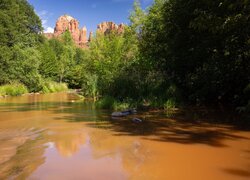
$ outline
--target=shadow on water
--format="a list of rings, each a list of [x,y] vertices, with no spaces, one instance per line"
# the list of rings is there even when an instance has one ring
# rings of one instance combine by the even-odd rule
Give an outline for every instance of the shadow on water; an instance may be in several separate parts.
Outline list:
[[[131,118],[125,119],[114,120],[110,120],[111,124],[104,122],[98,123],[98,127],[95,122],[87,124],[92,127],[103,128],[111,130],[115,134],[113,135],[122,136],[126,135],[133,136],[139,135],[144,137],[145,139],[166,142],[170,142],[186,144],[193,144],[197,143],[202,144],[206,144],[211,146],[222,147],[226,146],[222,141],[228,139],[234,140],[241,139],[249,139],[242,136],[232,134],[236,131],[235,126],[231,126],[223,124],[212,124],[205,122],[196,122],[182,121],[181,119],[175,118],[168,119],[158,115],[146,117],[143,115],[136,115],[144,120],[142,124],[138,124],[131,122]]]
[[[55,117],[55,119],[72,122],[88,122],[87,126],[94,128],[99,128],[109,130],[113,135],[120,136],[143,136],[144,139],[165,142],[172,142],[186,144],[196,144],[194,143],[205,144],[217,147],[226,147],[222,140],[231,139],[229,140],[246,139],[248,138],[237,135],[233,133],[242,130],[250,131],[249,123],[246,125],[240,123],[232,114],[218,111],[213,111],[206,109],[200,109],[190,108],[182,111],[172,112],[153,111],[149,112],[141,112],[136,115],[130,116],[126,118],[111,119],[111,112],[109,111],[96,110],[93,103],[76,102],[69,99],[65,101],[41,102],[19,103],[0,103],[0,112],[14,112],[37,111],[48,111],[55,114],[64,114],[59,117]],[[143,120],[143,123],[134,123],[131,121],[134,116]],[[4,105],[5,109],[1,109]]]
[[[77,101],[77,99],[63,95],[63,99],[47,96],[50,98],[34,101],[31,96],[30,99],[16,102],[16,100],[3,102],[0,102],[0,112],[3,118],[6,114],[7,121],[10,113],[15,118],[20,112],[22,117],[26,118],[28,112],[38,112],[38,118],[48,115],[46,123],[56,119],[59,123],[50,127],[58,128],[52,132],[58,132],[54,134],[48,134],[49,132],[45,131],[37,133],[38,137],[27,141],[22,145],[17,147],[17,153],[9,160],[0,165],[0,180],[2,171],[2,177],[8,176],[13,177],[28,177],[38,167],[46,161],[43,155],[46,148],[44,145],[48,140],[52,142],[56,142],[55,145],[62,155],[66,156],[70,154],[74,154],[80,148],[79,144],[84,144],[82,141],[84,138],[75,132],[75,128],[81,125],[79,122],[84,122],[84,125],[94,129],[103,129],[108,132],[106,136],[115,136],[122,141],[122,137],[127,136],[133,137],[138,136],[143,139],[152,142],[175,143],[187,145],[196,144],[206,145],[218,148],[228,147],[230,143],[226,143],[225,140],[250,140],[250,139],[238,131],[250,131],[249,121],[248,123],[238,120],[233,114],[216,110],[192,108],[176,111],[170,111],[166,112],[160,111],[152,111],[146,112],[141,111],[137,114],[121,118],[111,119],[111,111],[100,110],[96,109],[93,103]],[[231,175],[246,178],[250,177],[250,171],[242,167],[226,167],[219,170]],[[244,158],[250,159],[250,150],[246,147],[243,151]],[[144,121],[141,123],[133,123],[132,118],[139,118]],[[69,122],[64,124],[60,126],[60,122]],[[100,141],[104,137],[101,133]],[[83,132],[81,127],[79,132]]]
[[[224,169],[222,170],[232,175],[243,177],[250,177],[250,170],[246,171],[247,170],[235,169]]]
[[[144,112],[123,118],[112,119],[110,115],[111,111],[101,111],[92,109],[91,112],[95,114],[77,113],[69,114],[57,120],[66,120],[72,122],[77,122],[86,121],[88,126],[94,128],[99,128],[109,130],[114,136],[143,136],[144,139],[165,142],[170,142],[186,144],[205,144],[216,147],[226,147],[222,140],[230,140],[249,139],[249,138],[234,134],[240,130],[249,131],[249,125],[245,126],[240,123],[237,123],[238,120],[234,119],[231,114],[224,114],[217,112],[210,114],[211,112],[184,111],[180,112]],[[131,121],[135,117],[142,119],[143,123],[135,123]],[[74,107],[65,108],[67,112],[72,112]]]

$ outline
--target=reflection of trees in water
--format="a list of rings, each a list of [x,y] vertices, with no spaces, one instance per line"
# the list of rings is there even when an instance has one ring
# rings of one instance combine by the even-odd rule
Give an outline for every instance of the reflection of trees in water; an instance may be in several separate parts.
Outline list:
[[[82,150],[83,146],[91,152],[89,156],[90,162],[107,161],[104,159],[109,159],[109,162],[115,162],[122,166],[125,172],[133,177],[136,175],[141,179],[154,179],[153,175],[149,177],[151,170],[149,169],[154,169],[154,174],[164,174],[165,172],[160,166],[161,172],[155,167],[158,162],[154,162],[156,155],[159,159],[159,155],[154,153],[160,151],[161,155],[166,153],[159,150],[166,146],[161,142],[167,142],[182,145],[202,144],[214,147],[225,147],[224,140],[236,140],[245,138],[234,134],[233,126],[227,126],[222,123],[216,123],[212,117],[211,120],[204,120],[203,115],[205,113],[191,115],[187,115],[171,113],[159,114],[159,112],[151,112],[134,115],[144,120],[142,124],[136,124],[131,121],[132,116],[123,119],[111,120],[109,112],[95,110],[92,103],[83,104],[79,103],[67,102],[67,96],[63,96],[61,102],[52,102],[58,100],[52,98],[51,103],[36,102],[33,107],[33,102],[28,98],[29,104],[9,105],[4,108],[1,107],[0,127],[0,146],[0,179],[9,178],[13,178],[24,179],[34,172],[41,165],[46,161],[44,155],[46,146],[44,144],[52,142],[60,155],[64,157],[78,157],[76,153]],[[169,159],[160,156],[160,161],[168,163]],[[33,127],[40,129],[46,129],[46,131],[37,132]],[[231,173],[236,173],[240,171],[230,170]],[[102,162],[98,168],[103,168]],[[10,130],[9,135],[5,129]],[[28,130],[23,131],[20,127]],[[5,152],[9,150],[9,155]],[[121,171],[116,172],[121,173]]]

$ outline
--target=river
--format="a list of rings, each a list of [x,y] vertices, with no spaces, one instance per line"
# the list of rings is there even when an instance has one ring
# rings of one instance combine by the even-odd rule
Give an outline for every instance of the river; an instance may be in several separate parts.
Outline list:
[[[196,115],[192,115],[192,119],[197,119],[191,121],[189,116],[176,116],[168,113],[158,112],[149,112],[139,113],[133,116],[143,119],[143,123],[135,123],[131,121],[131,117],[120,119],[111,119],[109,111],[97,110],[92,103],[79,101],[78,97],[74,94],[66,93],[38,95],[28,95],[17,97],[0,98],[0,179],[43,179],[48,180],[85,179],[90,180],[105,179],[137,179],[147,180],[160,179],[181,180],[185,179],[200,180],[250,180],[250,131],[243,131],[233,126],[213,122],[213,120],[207,121]]]

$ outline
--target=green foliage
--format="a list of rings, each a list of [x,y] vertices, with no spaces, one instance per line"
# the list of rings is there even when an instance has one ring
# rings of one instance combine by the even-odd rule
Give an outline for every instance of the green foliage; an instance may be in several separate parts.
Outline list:
[[[17,83],[15,82],[13,83],[1,86],[0,87],[0,96],[7,96],[5,95],[12,96],[16,96],[21,95],[29,92],[28,91],[28,90],[26,86],[20,83]]]
[[[102,98],[96,102],[96,106],[99,108],[103,109],[118,110],[125,110],[129,108],[130,106],[130,104],[126,102],[122,102],[118,101],[114,98],[110,96],[106,96]]]
[[[174,98],[171,98],[167,100],[164,104],[164,109],[168,109],[166,110],[174,108],[178,105],[177,104]]]
[[[28,48],[21,48],[21,47],[17,45],[12,48],[2,47],[0,48],[0,52],[2,52],[0,56],[1,59],[0,64],[1,64],[0,69],[0,84],[7,84],[13,81],[19,81],[27,86],[30,90],[31,91],[35,91],[39,90],[39,86],[41,78],[41,77],[38,72],[38,70],[40,62],[40,54],[37,48],[30,47]]]
[[[250,30],[249,15],[250,5],[249,1],[243,0],[234,1],[228,0],[203,0],[199,1],[189,0],[155,0],[152,6],[147,11],[143,11],[138,0],[134,1],[134,8],[130,15],[130,25],[125,27],[125,32],[121,33],[114,31],[103,34],[98,32],[90,43],[89,48],[84,50],[76,47],[68,30],[57,39],[45,40],[41,34],[42,29],[40,20],[26,0],[0,0],[0,85],[9,84],[14,81],[20,82],[32,92],[56,92],[68,89],[66,83],[71,88],[82,88],[84,96],[95,98],[103,97],[97,104],[102,108],[122,109],[143,104],[168,109],[174,108],[183,102],[200,104],[213,102],[228,103],[238,108],[238,111],[248,112],[250,95],[249,85],[250,79]],[[1,94],[19,94],[7,86],[1,88]]]
[[[43,77],[44,78],[49,78],[55,81],[58,80],[58,68],[57,61],[58,63],[57,54],[55,50],[56,48],[52,45],[54,45],[54,40],[48,40],[50,41],[45,41],[44,43],[40,45],[41,61],[41,63],[39,67],[39,72]],[[56,39],[55,41],[57,42]]]
[[[105,94],[110,92],[111,87],[114,82],[115,78],[119,76],[119,75],[127,66],[133,62],[133,58],[135,57],[136,49],[132,49],[133,47],[133,39],[127,38],[127,34],[118,34],[115,32],[110,32],[110,34],[105,35],[101,34],[97,34],[97,35],[90,44],[90,58],[92,62],[92,65],[90,74],[96,74],[98,77],[98,94]]]
[[[12,66],[13,70],[12,75],[14,76],[13,78],[14,80],[18,80],[25,85],[26,85],[31,92],[36,92],[40,90],[41,86],[41,76],[38,71],[38,70],[40,63],[40,57],[41,59],[40,52],[35,48],[31,48],[33,47],[22,49],[18,46],[14,46],[14,54],[16,61],[15,60],[15,65]]]
[[[76,48],[74,44],[71,36],[68,30],[65,33],[61,35],[60,39],[51,39],[46,41],[42,44],[40,49],[42,56],[41,64],[39,67],[39,71],[45,79],[48,78],[54,81],[59,82],[64,82],[68,84],[70,88],[80,88],[82,85],[82,81],[84,62],[85,54],[83,50]]]
[[[167,81],[174,83],[185,97],[187,102],[221,102],[235,104],[245,104],[247,101],[242,94],[244,89],[249,82],[250,77],[249,52],[249,15],[248,11],[250,6],[248,1],[208,1],[176,0],[165,1],[156,1],[150,9],[142,30],[142,41],[140,41],[140,51],[145,60],[150,64],[161,71]]]
[[[133,12],[132,10],[129,17],[130,23],[130,28],[139,33],[141,32],[141,29],[146,17],[146,13],[142,10],[141,5],[139,0],[135,0],[133,6]]]
[[[42,84],[42,88],[41,92],[44,93],[51,93],[60,92],[67,91],[68,89],[67,84],[63,83],[58,83],[53,81],[47,80],[45,80]]]
[[[114,103],[116,102],[115,98],[114,98],[110,96],[106,96],[104,97],[103,97],[99,100],[96,102],[96,106],[99,108],[104,109],[114,109]]]
[[[97,90],[98,82],[98,76],[94,74],[93,75],[85,74],[83,78],[84,78],[82,88],[84,95],[84,96],[91,97],[95,99],[98,97],[98,88]]]
[[[1,0],[0,7],[0,49],[0,84],[7,84],[16,81],[20,82],[27,86],[30,91],[35,91],[39,90],[39,88],[41,77],[38,72],[38,68],[40,63],[40,53],[38,50],[37,45],[41,43],[43,39],[39,33],[40,33],[42,29],[41,22],[39,18],[35,13],[32,6],[30,6],[26,0]]]
[[[34,11],[32,6],[25,0],[0,0],[0,37],[1,41],[0,42],[1,46],[13,47],[13,46],[17,44],[21,44],[23,48],[24,47],[29,47],[34,46],[41,41],[41,37],[38,33],[42,31],[42,28],[41,21]]]

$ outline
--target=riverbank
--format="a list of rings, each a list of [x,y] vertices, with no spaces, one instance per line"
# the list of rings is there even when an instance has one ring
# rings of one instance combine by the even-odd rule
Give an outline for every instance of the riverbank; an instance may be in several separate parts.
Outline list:
[[[3,98],[13,96],[17,96],[29,94],[38,94],[42,93],[44,94],[48,93],[63,92],[68,90],[67,84],[63,83],[59,83],[52,81],[44,81],[41,85],[41,86],[37,92],[30,92],[28,88],[28,87],[21,83],[16,82],[0,86],[0,98]]]
[[[250,106],[242,107],[236,107],[219,104],[200,105],[177,103],[172,99],[164,101],[162,100],[156,101],[158,100],[144,100],[138,101],[130,99],[131,100],[120,101],[112,97],[108,96],[101,98],[95,103],[97,108],[110,110],[117,111],[121,111],[133,108],[135,108],[140,111],[145,113],[150,112],[166,113],[171,117],[177,114],[189,114],[195,116],[190,119],[200,118],[199,119],[205,118],[208,114],[211,118],[211,114],[219,114],[223,115],[223,122],[219,119],[215,121],[219,122],[233,124],[244,128],[245,125],[248,129],[250,126]]]

